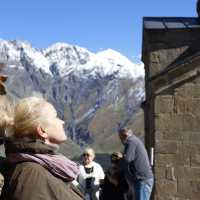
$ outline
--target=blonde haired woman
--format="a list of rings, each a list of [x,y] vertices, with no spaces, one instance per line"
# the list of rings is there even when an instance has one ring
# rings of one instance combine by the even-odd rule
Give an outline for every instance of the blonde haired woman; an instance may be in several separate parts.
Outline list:
[[[104,176],[104,172],[102,168],[98,163],[94,161],[95,155],[95,153],[93,149],[91,148],[86,148],[83,153],[83,163],[80,167],[80,173],[77,180],[79,184],[79,188],[83,191],[85,198],[85,200],[98,200],[99,198],[100,188],[100,184],[103,180],[105,175]]]
[[[14,115],[13,119],[12,132],[7,133],[8,138],[5,145],[6,147],[6,161],[3,166],[4,168],[2,171],[5,178],[5,182],[0,199],[7,200],[66,200],[76,200],[81,199],[81,193],[72,186],[71,182],[76,178],[79,171],[78,165],[62,155],[56,153],[59,144],[66,140],[66,136],[63,127],[64,122],[57,117],[56,111],[52,105],[44,99],[34,97],[30,97],[21,100],[16,106],[14,110]]]

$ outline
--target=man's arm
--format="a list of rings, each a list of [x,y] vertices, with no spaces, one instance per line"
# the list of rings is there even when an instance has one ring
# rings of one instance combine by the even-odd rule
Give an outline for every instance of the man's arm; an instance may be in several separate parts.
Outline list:
[[[132,141],[128,141],[125,145],[124,154],[124,158],[129,164],[132,160],[133,162],[135,158],[136,144],[135,145]]]

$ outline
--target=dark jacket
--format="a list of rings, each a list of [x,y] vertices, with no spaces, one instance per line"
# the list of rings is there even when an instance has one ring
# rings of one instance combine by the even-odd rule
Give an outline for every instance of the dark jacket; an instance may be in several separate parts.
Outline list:
[[[82,194],[69,182],[65,182],[59,178],[56,177],[52,174],[46,169],[39,164],[32,162],[22,162],[15,165],[10,164],[5,162],[4,167],[2,171],[5,180],[4,185],[0,199],[1,200],[82,200]],[[43,152],[49,151],[49,146],[47,149],[44,144],[40,143],[39,145],[31,142],[27,144],[26,143],[14,145],[15,151],[23,152],[28,150],[34,151],[35,147],[37,152],[40,148],[40,153]],[[12,149],[13,147],[9,148]]]
[[[115,164],[113,161],[113,164],[108,170],[106,173],[105,180],[104,178],[104,183],[102,186],[101,196],[100,200],[108,200],[112,199],[117,200],[124,200],[128,199],[126,198],[127,196],[129,187],[124,175],[123,170],[121,164],[123,164],[119,161],[115,161]]]

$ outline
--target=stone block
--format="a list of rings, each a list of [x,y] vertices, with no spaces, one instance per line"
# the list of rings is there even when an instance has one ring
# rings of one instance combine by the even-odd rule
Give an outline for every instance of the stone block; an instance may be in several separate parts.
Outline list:
[[[196,144],[200,144],[200,132],[191,132],[189,141],[191,142],[189,143]]]
[[[190,164],[191,147],[190,143],[179,143],[178,148],[178,152],[176,156],[177,156],[176,164],[179,166],[190,166],[191,162]]]
[[[164,95],[166,96],[157,96],[155,99],[155,114],[160,113],[172,113],[174,110],[174,101],[173,96],[169,95]]]
[[[190,166],[190,154],[185,151],[184,152],[177,154],[162,154],[156,153],[155,156],[155,165],[160,166],[166,167],[167,166]]]
[[[192,167],[196,167],[200,168],[200,144],[192,144],[191,147],[191,151],[190,149],[191,153],[191,165]]]
[[[160,167],[156,165],[154,168],[154,171],[156,179],[165,179],[166,177],[166,172],[165,167],[161,166],[163,167]]]
[[[195,82],[193,83],[187,83],[184,85],[180,87],[175,89],[175,97],[190,98],[200,98],[200,85],[199,83],[195,83]]]
[[[179,142],[186,142],[197,143],[198,140],[199,142],[200,133],[196,132],[182,131],[166,130],[162,130],[160,131],[155,131],[155,139],[158,140]]]
[[[200,167],[200,154],[194,154],[196,155],[192,155],[191,158],[191,166],[196,167]]]
[[[158,194],[156,196],[155,194],[154,200],[176,200],[176,198],[170,194],[169,193],[167,197],[166,194],[164,197]]]
[[[185,114],[156,114],[154,120],[155,118],[155,130],[160,131],[170,131],[168,132],[176,131],[174,132],[181,131],[200,131],[200,115],[198,116],[196,116],[192,114],[187,113]]]
[[[192,200],[188,198],[176,197],[175,197],[175,200]]]
[[[161,181],[162,180],[168,180],[175,181],[176,179],[175,168],[173,166],[167,165],[168,166],[164,166],[160,167],[156,166],[155,165],[154,172],[156,179],[157,180]]]
[[[159,140],[163,140],[164,138],[164,136],[165,132],[163,131],[155,131],[154,135],[155,133],[155,138]]]
[[[193,97],[196,98],[200,98],[200,77],[199,79],[199,83],[198,84],[194,84],[193,89]]]
[[[184,153],[177,154],[176,159],[176,163],[175,161],[176,164],[175,165],[179,166],[183,165],[181,166],[189,166],[190,164],[190,157],[188,153],[186,152],[182,152]]]
[[[164,140],[166,141],[163,140],[159,141],[161,140],[156,140],[155,145],[155,152],[157,153],[168,154],[172,154],[177,153],[178,146],[178,142],[174,141],[168,141]]]
[[[195,116],[191,114],[185,114],[183,118],[183,125],[184,131],[200,131],[200,125],[199,121],[200,123],[200,118],[199,116]]]
[[[180,166],[176,166],[175,170],[174,174],[175,172],[175,177],[177,177],[179,179],[184,179],[186,181],[196,180],[200,180],[200,168],[193,167],[187,166],[189,167]]]
[[[167,131],[163,131],[163,138],[162,136],[163,140],[171,140],[180,141],[178,142],[183,141],[189,141],[190,139],[190,132],[182,131],[169,131],[165,130]]]
[[[172,196],[176,194],[177,192],[177,181],[163,180],[157,180],[155,183],[155,195],[156,193],[159,197],[166,198],[170,195],[169,194]]]
[[[182,179],[178,179],[178,183],[177,190],[179,191],[177,191],[179,195],[179,197],[189,198],[190,200],[191,196],[191,186],[190,182],[185,180],[183,176]]]
[[[178,182],[178,188],[177,186],[178,191],[177,195],[178,197],[187,198],[191,200],[199,200],[200,196],[200,181],[187,181],[183,179],[179,179]]]
[[[193,91],[194,89],[195,84],[191,83],[187,83],[183,85],[182,86],[175,89],[175,98],[184,98],[193,97],[194,93]]]
[[[187,112],[192,114],[196,116],[200,116],[200,98],[195,98],[197,99],[194,98],[190,101],[185,102],[187,103]]]
[[[167,180],[176,181],[177,179],[175,175],[175,167],[171,166],[167,166],[166,169],[166,178]]]
[[[171,165],[169,166],[174,166],[174,165],[176,161],[176,154],[163,154],[155,153],[155,166],[164,167],[168,166]]]
[[[159,72],[160,71],[162,66],[160,60],[160,53],[155,51],[151,53],[150,54],[150,61],[149,65],[151,70],[149,70],[150,74],[150,76],[152,76]]]
[[[198,194],[200,199],[200,178],[198,181],[196,180],[191,181],[191,184],[192,196],[196,197]]]
[[[174,112],[178,114],[191,114],[197,116],[199,116],[200,114],[200,98],[192,98],[188,97],[186,98],[175,98],[174,103]]]
[[[199,136],[200,138],[200,133],[194,132],[183,131],[167,130],[163,130],[159,131],[156,131],[155,134],[155,139],[158,140],[179,142],[183,141],[188,142],[190,141],[192,144],[192,141],[195,143],[195,139],[197,139],[196,141],[198,141]]]
[[[187,103],[186,99],[181,97],[180,99],[180,97],[176,97],[174,101],[174,109],[175,113],[180,114],[188,112],[187,111]]]
[[[185,142],[180,142],[178,145],[178,153],[180,154],[183,153],[181,154],[186,154],[190,155],[191,151],[191,147],[193,146],[189,143],[189,140]]]
[[[173,114],[175,115],[165,114],[156,114],[155,117],[155,130],[160,131],[184,131],[184,120],[185,116],[183,115],[177,115]]]

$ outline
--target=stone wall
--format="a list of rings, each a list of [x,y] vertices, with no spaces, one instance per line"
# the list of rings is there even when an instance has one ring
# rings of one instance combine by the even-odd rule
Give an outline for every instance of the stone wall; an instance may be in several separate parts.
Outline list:
[[[149,152],[151,147],[154,147],[154,161],[155,185],[152,199],[159,200],[200,200],[200,80],[199,75],[200,57],[193,61],[189,60],[187,64],[180,64],[186,59],[200,52],[200,47],[198,42],[200,37],[200,29],[189,29],[175,30],[144,30],[143,41],[143,61],[145,64],[145,84],[146,88],[145,117],[145,130],[146,146]],[[169,70],[171,66],[175,66],[173,69]]]
[[[199,93],[200,89],[200,84],[195,80],[194,82],[185,84],[175,90],[172,95],[159,95],[155,97],[155,164],[155,174],[156,178],[155,189],[155,199],[162,200],[199,200],[200,196],[200,97]]]
[[[2,160],[5,155],[4,145],[3,143],[3,139],[5,131],[5,121],[1,119],[5,118],[5,115],[7,115],[7,111],[10,110],[10,103],[6,93],[6,88],[4,82],[5,82],[7,78],[8,77],[0,73],[0,156],[0,160]],[[2,174],[0,172],[0,194],[3,187],[4,182],[4,178]],[[0,71],[1,73],[2,68],[5,67],[4,64],[5,63],[0,63]]]

